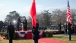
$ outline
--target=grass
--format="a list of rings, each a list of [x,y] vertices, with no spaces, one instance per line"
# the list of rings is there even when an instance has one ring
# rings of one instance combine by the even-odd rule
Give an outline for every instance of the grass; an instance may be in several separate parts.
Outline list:
[[[52,35],[54,36],[49,38],[52,39],[62,41],[69,43],[76,43],[76,35],[74,35],[72,36],[72,40],[70,41],[68,40],[68,36],[66,35],[60,35],[62,36],[56,35]],[[13,40],[13,43],[34,43],[33,40],[28,40],[24,39],[26,40]],[[0,43],[8,43],[8,40],[4,40],[0,39]],[[46,30],[49,31],[51,30]],[[51,31],[53,31],[52,29]],[[56,31],[58,31],[57,29]]]
[[[76,43],[76,35],[72,35],[71,40],[70,42],[68,39],[68,35],[60,35],[62,36],[58,35],[52,35],[54,36],[49,39],[52,39],[62,41],[69,43]],[[59,31],[57,30],[45,30],[49,32],[52,31],[50,32],[55,31]]]
[[[34,43],[33,40],[28,40],[24,39],[26,40],[13,40],[13,43]],[[4,40],[0,39],[0,43],[9,43],[9,41],[8,40]],[[39,43],[40,43],[40,42],[39,41]]]
[[[68,36],[63,36],[65,35],[61,36],[56,36],[55,34],[52,38],[51,36],[51,39],[62,41],[69,43],[76,43],[76,36],[72,36],[71,39],[72,37],[71,41],[68,40]]]
[[[33,40],[13,40],[13,43],[34,43]],[[9,41],[7,40],[0,40],[0,43],[9,43]]]
[[[50,38],[50,39],[62,41],[69,43],[76,43],[76,36],[72,36],[72,40],[70,41],[68,40],[68,36],[66,35],[65,37],[64,35],[60,36],[54,35],[54,36]],[[24,39],[26,40],[13,40],[13,43],[34,43],[33,40],[28,40]],[[0,39],[0,43],[8,43],[8,40],[4,40]]]

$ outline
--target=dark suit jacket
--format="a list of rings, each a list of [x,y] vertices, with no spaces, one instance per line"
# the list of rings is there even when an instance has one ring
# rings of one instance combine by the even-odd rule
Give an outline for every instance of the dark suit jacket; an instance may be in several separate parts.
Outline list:
[[[20,23],[21,21],[19,17],[17,20],[17,23]]]
[[[15,25],[8,25],[7,28],[7,32],[10,39],[12,39],[14,34],[15,29],[14,26]]]
[[[37,29],[33,29],[32,31],[33,35],[33,40],[38,40],[39,38],[39,31]]]
[[[62,23],[58,24],[59,29],[61,32],[61,24]]]
[[[33,29],[37,29],[39,28],[39,23],[36,23],[36,28],[34,26]]]
[[[72,33],[71,29],[71,25],[73,24],[68,23],[68,34],[71,34]]]
[[[19,30],[19,26],[21,22],[20,18],[17,19],[17,24],[16,25]]]
[[[24,27],[24,29],[27,29],[27,20],[25,20],[23,21]]]
[[[33,40],[38,40],[39,38],[39,30],[38,32],[39,25],[40,24],[36,23],[36,27],[37,28],[33,27],[32,32],[33,36]]]

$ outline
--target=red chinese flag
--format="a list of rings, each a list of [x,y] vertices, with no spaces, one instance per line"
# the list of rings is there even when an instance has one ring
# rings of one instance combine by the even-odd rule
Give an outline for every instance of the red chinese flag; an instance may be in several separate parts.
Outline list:
[[[68,0],[68,6],[67,4],[68,7],[67,12],[66,19],[68,23],[72,23],[72,15],[70,11],[70,7],[69,2]]]
[[[33,0],[33,2],[31,8],[30,14],[32,18],[32,26],[36,27],[36,5],[35,0]]]

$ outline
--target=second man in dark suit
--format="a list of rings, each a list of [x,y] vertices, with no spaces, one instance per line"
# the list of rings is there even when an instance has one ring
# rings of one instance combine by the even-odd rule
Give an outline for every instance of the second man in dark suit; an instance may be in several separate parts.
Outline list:
[[[39,23],[37,21],[36,26],[37,27],[33,27],[32,32],[34,43],[38,43],[39,35],[38,27],[39,29]]]
[[[13,38],[15,29],[14,26],[13,24],[12,26],[12,22],[9,22],[9,25],[7,26],[7,30],[9,41],[9,43],[12,43]]]
[[[27,22],[26,17],[23,22],[25,32],[27,29]]]
[[[19,32],[19,27],[21,22],[20,17],[18,17],[17,22],[17,29]]]

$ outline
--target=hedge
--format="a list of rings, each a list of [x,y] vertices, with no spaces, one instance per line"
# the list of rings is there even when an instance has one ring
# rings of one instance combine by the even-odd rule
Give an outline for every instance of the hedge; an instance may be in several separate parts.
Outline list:
[[[46,31],[47,32],[44,31],[43,37],[52,37],[54,35],[50,32]],[[5,36],[5,39],[8,39],[8,35],[7,32],[0,32],[1,37],[2,36]],[[16,32],[14,35],[14,39],[17,39],[16,33],[17,34]]]
[[[7,32],[0,32],[0,33],[1,36],[5,36],[5,39],[8,39],[8,36]],[[16,34],[15,32],[14,39],[18,38],[16,36]]]
[[[52,30],[45,30],[45,32],[51,32],[53,34],[64,34],[64,31]]]
[[[44,37],[53,37],[53,34],[60,34],[61,32],[61,34],[65,32],[63,31],[59,32],[58,30],[52,30],[54,31],[48,30],[44,30],[43,38]],[[2,36],[5,36],[6,39],[8,39],[8,35],[7,32],[0,32],[1,37]],[[18,39],[16,35],[17,33],[14,34],[14,39]]]
[[[52,30],[44,30],[44,37],[53,37],[53,34],[64,34],[64,31]]]
[[[53,36],[52,32],[46,31],[44,31],[44,36],[42,37],[53,37]]]

